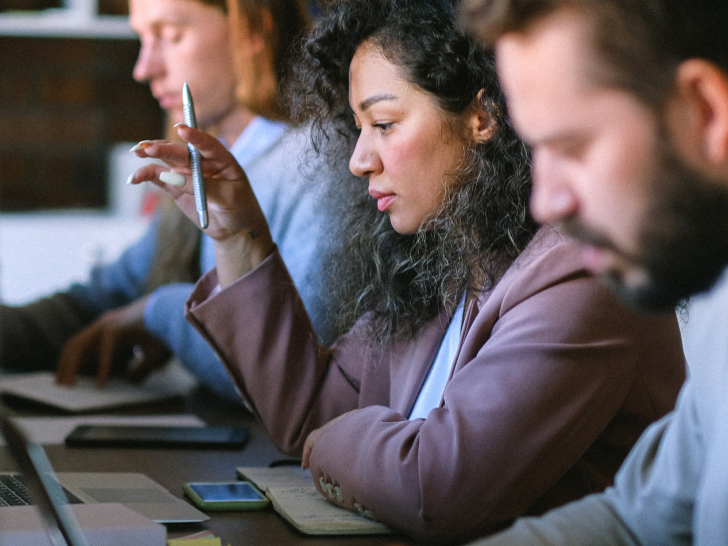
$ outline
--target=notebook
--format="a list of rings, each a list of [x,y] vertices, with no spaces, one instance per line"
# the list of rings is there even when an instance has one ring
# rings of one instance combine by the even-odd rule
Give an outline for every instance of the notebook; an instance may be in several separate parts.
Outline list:
[[[115,472],[62,472],[54,473],[49,469],[45,485],[47,490],[61,499],[67,499],[71,505],[117,503],[153,521],[160,523],[194,523],[206,521],[209,517],[182,499],[175,496],[159,484],[144,474]],[[0,415],[0,425],[7,430],[6,440],[16,460],[23,457],[25,451],[35,458],[48,460],[41,445],[28,442],[25,436],[11,420]],[[25,482],[28,486],[32,485],[32,479],[23,474],[18,481],[18,473],[8,472],[0,472],[0,482],[7,488],[16,481]],[[31,496],[41,506],[38,495],[29,486]],[[12,506],[0,506],[0,515]],[[12,436],[16,445],[11,447],[8,436]],[[25,473],[27,465],[20,470]],[[46,468],[50,468],[50,463],[46,463]]]
[[[30,442],[15,424],[5,416],[0,415],[0,430],[6,440],[11,453],[23,473],[23,481],[36,502],[36,506],[0,506],[0,543],[7,546],[25,546],[32,544],[39,546],[113,546],[132,543],[138,546],[163,546],[166,540],[166,530],[162,525],[154,523],[123,506],[115,504],[82,505],[75,508],[64,499],[62,491],[53,478],[52,468],[41,446]],[[13,481],[8,481],[3,490],[4,497],[11,498],[8,493],[13,485]],[[19,499],[28,500],[27,494],[23,494]]]
[[[274,509],[287,521],[302,533],[311,535],[380,534],[393,533],[392,529],[381,523],[368,519],[357,513],[349,511],[325,499],[315,487],[310,472],[286,466],[276,467],[238,467],[236,471],[240,478],[251,480],[270,499]]]

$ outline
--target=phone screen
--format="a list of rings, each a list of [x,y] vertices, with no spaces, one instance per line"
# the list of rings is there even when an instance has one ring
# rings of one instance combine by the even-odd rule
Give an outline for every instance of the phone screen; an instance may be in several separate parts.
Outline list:
[[[207,510],[253,510],[262,509],[269,505],[269,500],[249,482],[236,480],[227,482],[191,482],[183,484],[183,489],[187,495],[198,506]]]
[[[217,483],[190,483],[189,486],[205,502],[255,501],[259,501],[263,498],[258,491],[253,488],[249,483],[241,481],[239,482]]]

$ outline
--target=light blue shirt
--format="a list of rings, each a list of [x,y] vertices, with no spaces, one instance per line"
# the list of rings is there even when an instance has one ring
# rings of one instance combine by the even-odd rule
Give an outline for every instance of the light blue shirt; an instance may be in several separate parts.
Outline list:
[[[244,170],[259,156],[263,153],[282,137],[288,127],[287,123],[272,121],[257,115],[239,136],[229,149]],[[215,265],[214,244],[213,239],[203,233],[201,243],[201,273],[209,272]]]
[[[432,409],[439,407],[446,384],[455,359],[460,342],[464,309],[464,295],[452,318],[427,377],[409,416],[410,420],[421,418],[426,418]]]
[[[258,117],[251,122],[232,146],[231,151],[246,172],[254,192],[268,221],[271,233],[299,291],[317,332],[324,341],[330,341],[331,325],[322,311],[318,290],[323,221],[316,193],[317,185],[303,175],[299,167],[301,158],[309,145],[308,133],[290,128],[287,124],[271,121]],[[223,398],[243,403],[228,373],[211,348],[183,316],[184,305],[193,288],[192,283],[175,283],[160,287],[150,295],[144,314],[144,321],[147,328],[166,344],[198,381]],[[73,286],[70,293],[99,314],[114,308],[128,304],[142,296],[157,244],[157,223],[156,219],[142,238],[126,250],[115,263],[95,269],[88,284]],[[213,240],[202,234],[200,266],[203,272],[209,271],[215,264]],[[319,168],[316,176],[325,176],[325,172]]]

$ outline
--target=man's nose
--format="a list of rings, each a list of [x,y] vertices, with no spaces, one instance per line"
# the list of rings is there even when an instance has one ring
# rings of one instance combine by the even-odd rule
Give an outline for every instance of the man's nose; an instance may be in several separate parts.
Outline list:
[[[569,175],[563,167],[557,160],[547,153],[537,153],[533,154],[532,165],[533,187],[530,204],[532,216],[540,223],[556,223],[574,215],[578,207],[578,197]]]
[[[148,44],[142,41],[136,63],[133,70],[133,76],[136,81],[143,82],[147,82],[160,73],[161,69],[161,64],[159,60],[159,55],[158,48],[153,44]]]

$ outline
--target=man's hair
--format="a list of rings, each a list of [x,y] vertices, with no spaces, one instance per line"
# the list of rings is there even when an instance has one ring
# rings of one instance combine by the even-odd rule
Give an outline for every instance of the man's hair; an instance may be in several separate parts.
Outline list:
[[[227,5],[227,12],[231,15],[232,37],[239,36],[246,32],[260,36],[265,41],[265,52],[245,59],[236,69],[245,71],[237,76],[244,82],[244,90],[238,89],[245,96],[239,97],[248,109],[271,119],[288,119],[287,112],[280,98],[281,87],[290,61],[290,55],[296,44],[310,27],[311,17],[304,0],[223,0]]]
[[[460,18],[464,25],[488,44],[494,44],[499,37],[510,32],[522,33],[538,21],[562,9],[572,9],[582,14],[591,26],[594,39],[593,46],[601,61],[600,74],[606,84],[628,90],[651,107],[659,109],[672,89],[675,71],[682,61],[692,58],[700,58],[711,61],[728,74],[728,41],[725,36],[728,20],[728,2],[724,0],[463,0],[460,7]]]
[[[227,14],[228,10],[227,4],[226,0],[195,0],[201,3],[220,9],[223,13]]]
[[[326,4],[321,18],[309,36],[297,61],[289,90],[295,113],[303,120],[312,121],[315,145],[327,153],[335,174],[329,204],[338,223],[332,231],[335,250],[327,261],[324,300],[337,318],[337,333],[346,332],[363,313],[372,313],[371,339],[383,345],[392,335],[409,337],[443,308],[451,309],[465,291],[492,287],[504,269],[526,246],[538,228],[527,212],[531,186],[528,151],[511,126],[506,114],[505,100],[498,84],[492,52],[462,30],[456,22],[453,3],[447,0],[346,0]],[[378,211],[375,200],[367,194],[367,180],[345,172],[359,133],[349,103],[349,66],[358,47],[367,41],[401,70],[402,77],[431,97],[440,110],[447,138],[463,139],[464,158],[456,173],[446,175],[452,182],[440,210],[413,236],[396,233],[387,214]],[[497,128],[492,138],[478,144],[463,135],[463,115],[472,111],[482,89],[479,107],[488,113]]]

